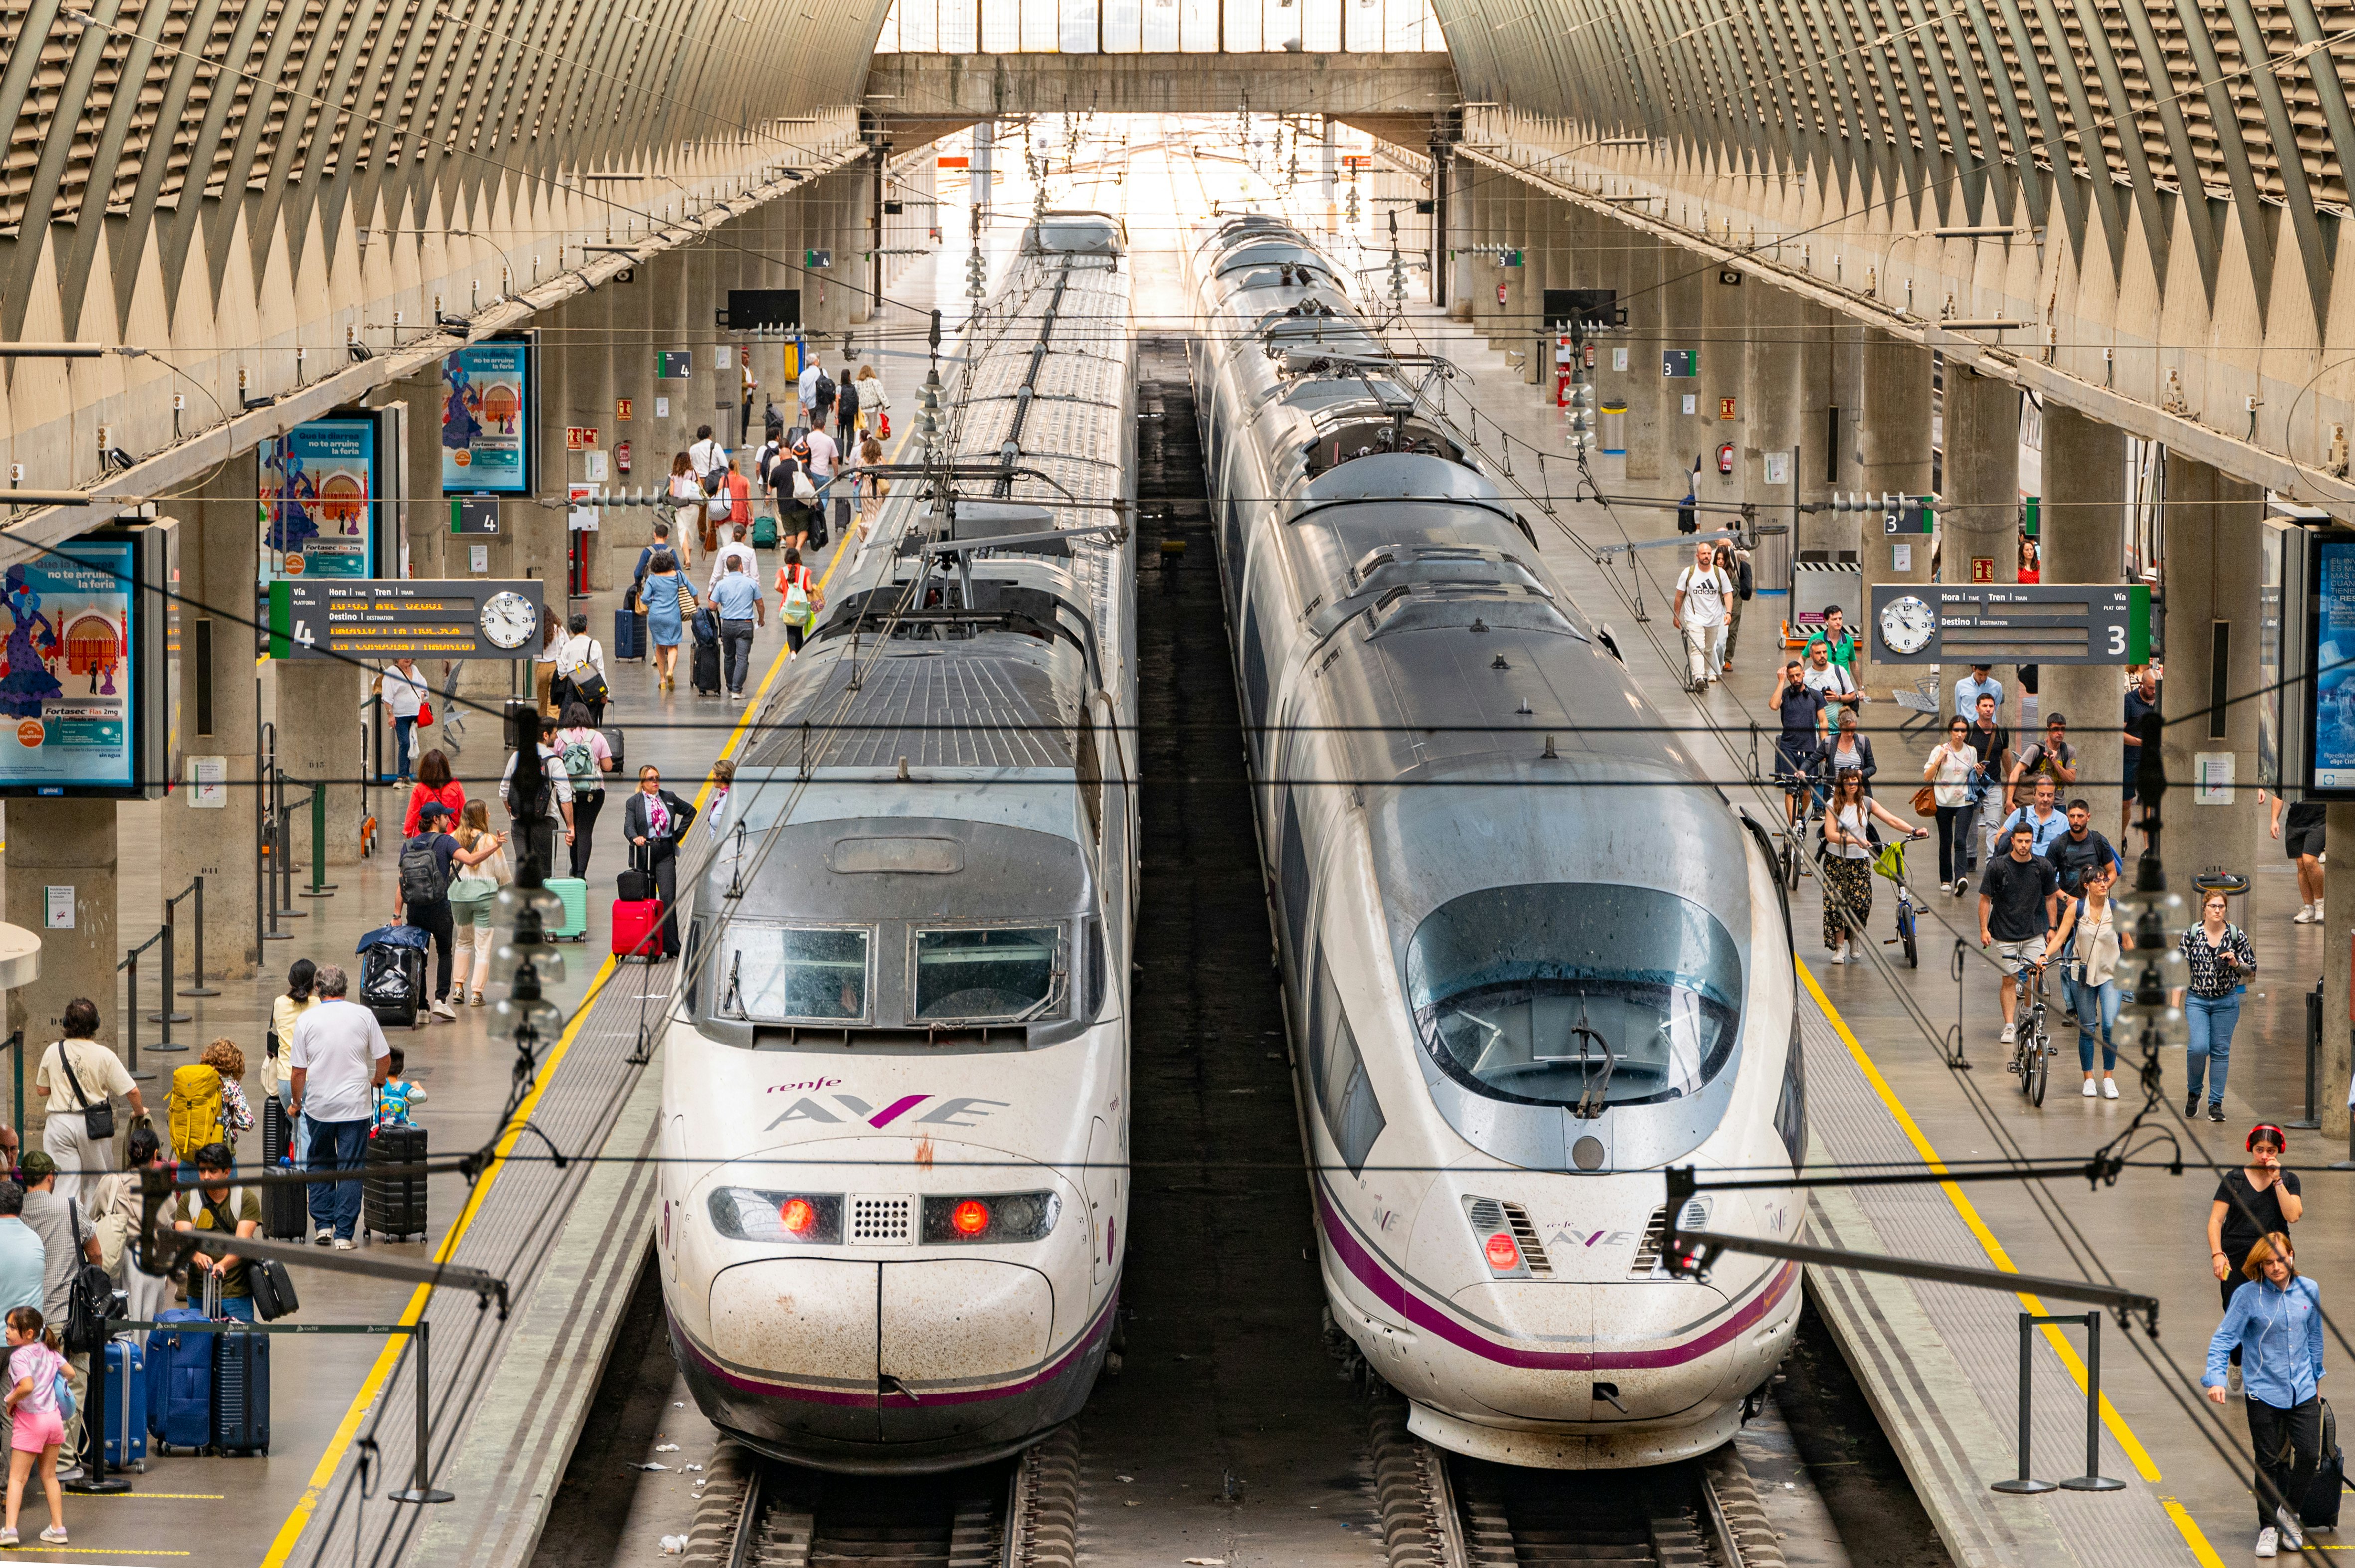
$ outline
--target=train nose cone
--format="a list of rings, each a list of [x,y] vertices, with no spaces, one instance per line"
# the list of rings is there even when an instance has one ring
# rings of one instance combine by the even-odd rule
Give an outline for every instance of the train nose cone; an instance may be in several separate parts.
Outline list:
[[[1711,1396],[1721,1371],[1695,1334],[1696,1326],[1723,1311],[1727,1298],[1716,1288],[1688,1282],[1606,1285],[1500,1282],[1466,1287],[1455,1295],[1455,1305],[1496,1325],[1501,1343],[1469,1392],[1500,1414],[1538,1421],[1610,1424],[1671,1418]]]

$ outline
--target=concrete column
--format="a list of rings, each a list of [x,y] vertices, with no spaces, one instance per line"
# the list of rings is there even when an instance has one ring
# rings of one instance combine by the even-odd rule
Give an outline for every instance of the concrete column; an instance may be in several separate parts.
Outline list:
[[[1651,357],[1656,371],[1665,352],[1688,349],[1700,355],[1701,373],[1690,379],[1662,379],[1661,458],[1658,472],[1664,492],[1682,495],[1686,478],[1706,450],[1713,449],[1716,409],[1704,401],[1714,347],[1706,342],[1707,289],[1716,288],[1712,273],[1703,272],[1694,253],[1664,242],[1660,246],[1661,304],[1657,341]],[[1686,412],[1684,399],[1691,399],[1691,412]]]
[[[682,384],[655,380],[655,353],[663,329],[656,325],[666,319],[666,294],[657,281],[664,275],[659,264],[640,271],[637,283],[613,290],[606,326],[611,347],[605,357],[613,398],[632,400],[632,420],[615,425],[616,437],[632,444],[632,472],[623,479],[630,490],[660,494],[666,489],[673,447],[670,443],[671,421],[655,416],[656,390]],[[625,581],[641,549],[650,542],[656,510],[649,506],[611,509],[602,520],[600,535],[602,585]],[[593,629],[602,639],[610,637],[610,625]]]
[[[2125,432],[2047,400],[2042,418],[2041,581],[2049,583],[2113,584],[2121,580],[2125,516]],[[2061,713],[2069,720],[2070,739],[2080,753],[2078,790],[2094,807],[2094,819],[2129,862],[2140,848],[2122,837],[2123,709],[2122,670],[2108,665],[2047,665],[2041,670],[2041,711]]]
[[[113,1045],[122,1036],[116,965],[121,957],[117,913],[117,803],[110,800],[17,799],[8,803],[8,875],[5,880],[6,921],[38,933],[43,942],[38,979],[7,994],[8,1028],[24,1029],[28,1052],[57,1038],[66,1003],[80,996],[95,1000],[101,1014],[98,1040]],[[50,886],[73,889],[74,923],[71,929],[47,929],[46,914]],[[27,1111],[27,1147],[39,1147],[38,1111]],[[26,1074],[29,1097],[32,1073]]]
[[[1944,581],[1963,584],[1980,580],[1982,567],[1995,583],[2018,581],[2018,457],[2019,395],[2015,386],[1979,376],[1950,361],[1945,365],[1944,388],[1945,488],[1937,526],[1944,528],[1942,568]],[[2015,666],[1998,666],[1992,672],[2007,691],[1999,720],[2014,729],[2016,745],[2024,745],[2030,730]],[[1964,672],[1962,667],[1940,671],[1948,688]],[[1868,525],[1879,514],[1867,512]]]
[[[165,893],[177,893],[197,874],[205,877],[206,967],[216,978],[250,976],[259,959],[255,916],[258,840],[253,812],[259,688],[254,662],[255,633],[243,623],[197,608],[199,604],[228,608],[250,603],[258,564],[254,503],[234,493],[250,488],[250,475],[225,468],[192,502],[183,504],[180,550],[183,592],[196,603],[182,607],[182,715],[186,755],[226,757],[229,795],[225,808],[196,808],[194,789],[184,786],[149,808],[161,813],[161,869]],[[194,933],[183,926],[175,962],[178,976],[194,974]],[[193,907],[184,906],[183,921],[193,919]]]
[[[1700,382],[1699,423],[1702,431],[1703,474],[1699,494],[1701,500],[1738,504],[1751,497],[1743,454],[1754,409],[1743,396],[1751,355],[1751,298],[1763,286],[1753,282],[1731,286],[1721,280],[1719,269],[1694,256],[1686,264],[1700,268],[1706,326]],[[1729,441],[1735,447],[1733,473],[1724,475],[1718,473],[1717,449]],[[1734,418],[1723,418],[1723,400],[1734,399]],[[1712,526],[1712,519],[1703,517],[1704,528]]]
[[[1596,220],[1603,286],[1614,287],[1628,314],[1625,334],[1606,339],[1598,349],[1600,399],[1625,402],[1627,452],[1625,472],[1630,482],[1657,480],[1677,467],[1669,433],[1675,427],[1674,403],[1663,404],[1677,384],[1664,384],[1660,373],[1665,293],[1660,286],[1667,248],[1654,239],[1614,219]],[[1625,354],[1625,369],[1621,368],[1619,355]]]
[[[2169,452],[2166,460],[2166,674],[2161,700],[2167,725],[2164,761],[2170,787],[2163,808],[2162,850],[2171,870],[2253,872],[2264,859],[2281,853],[2267,835],[2268,810],[2259,805],[2256,773],[2259,610],[2263,553],[2256,546],[2265,506],[2263,488]],[[2196,805],[2201,756],[2230,755],[2235,784],[2223,804]],[[2226,642],[2224,667],[2219,671],[2214,656],[2219,636]],[[2218,686],[2226,701],[2220,709],[2214,701]]]
[[[1854,489],[1926,494],[1931,477],[1931,351],[1868,328],[1855,351],[1859,406]],[[1833,549],[1857,549],[1863,570],[1864,603],[1858,608],[1859,624],[1869,613],[1870,588],[1878,583],[1930,581],[1930,540],[1916,536],[1911,542],[1909,569],[1898,571],[1891,543],[1881,532],[1879,518],[1836,513]],[[1891,681],[1911,685],[1914,677],[1906,667],[1881,677],[1870,668],[1870,637],[1859,637],[1858,677],[1876,697],[1885,698]],[[1951,687],[1951,677],[1942,669],[1941,677]]]
[[[2350,1029],[2350,969],[2344,957],[2347,941],[2355,934],[2349,917],[2355,909],[2355,856],[2342,854],[2338,860],[2326,860],[2324,904],[2331,923],[2325,938],[2323,1038],[2318,1076],[2318,1118],[2323,1124],[2320,1135],[2335,1151],[2344,1147],[2349,1135],[2349,1108],[2340,1087],[2349,1083],[2355,1065],[2355,1029]],[[2332,805],[2327,807],[2327,832],[2340,833],[2339,843],[2355,843],[2355,805]],[[2195,897],[2186,878],[2170,880],[2189,900]]]
[[[1800,494],[1800,466],[1793,454],[1802,443],[1802,416],[1806,404],[1806,345],[1809,337],[1803,302],[1789,293],[1753,279],[1741,291],[1751,294],[1750,341],[1744,388],[1740,395],[1741,426],[1744,432],[1740,456],[1746,498],[1755,503],[1759,520],[1790,525],[1796,517],[1788,508]],[[1770,468],[1770,456],[1782,465]]]

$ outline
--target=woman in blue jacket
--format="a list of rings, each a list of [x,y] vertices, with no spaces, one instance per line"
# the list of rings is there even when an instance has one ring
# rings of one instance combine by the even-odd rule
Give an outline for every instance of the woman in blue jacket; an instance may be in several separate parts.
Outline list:
[[[2255,1491],[2260,1525],[2254,1555],[2272,1558],[2283,1543],[2295,1552],[2303,1547],[2298,1510],[2318,1473],[2320,1444],[2319,1380],[2323,1374],[2322,1322],[2316,1283],[2298,1276],[2287,1236],[2275,1232],[2255,1243],[2243,1269],[2250,1281],[2234,1293],[2209,1349],[2203,1383],[2211,1403],[2226,1403],[2228,1364],[2235,1347],[2241,1351],[2247,1417],[2256,1467]]]

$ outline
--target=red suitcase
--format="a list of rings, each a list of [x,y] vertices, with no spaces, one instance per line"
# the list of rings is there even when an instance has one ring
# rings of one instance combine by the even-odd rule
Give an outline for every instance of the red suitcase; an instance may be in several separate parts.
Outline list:
[[[616,958],[642,957],[649,961],[663,957],[661,931],[664,907],[658,898],[638,901],[615,900],[611,910],[612,950]]]

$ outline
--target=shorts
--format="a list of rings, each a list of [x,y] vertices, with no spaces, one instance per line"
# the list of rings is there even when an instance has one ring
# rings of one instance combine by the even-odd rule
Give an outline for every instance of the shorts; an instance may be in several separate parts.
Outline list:
[[[15,1412],[11,1445],[12,1451],[38,1455],[51,1445],[62,1445],[64,1439],[63,1423],[57,1410],[35,1411],[20,1407]]]
[[[1794,775],[1805,775],[1811,773],[1818,752],[1817,742],[1813,736],[1798,737],[1785,735],[1778,738],[1776,744],[1777,773],[1786,779]]]
[[[2306,854],[2320,857],[2325,851],[2325,815],[2320,811],[2307,811],[2300,809],[2306,803],[2289,808],[2284,827],[2284,841],[2286,857],[2294,861]]]
[[[1997,941],[1993,945],[1995,953],[2004,963],[2009,971],[2021,962],[2041,963],[2046,954],[2046,937],[2042,933],[2023,941],[2016,942]]]

